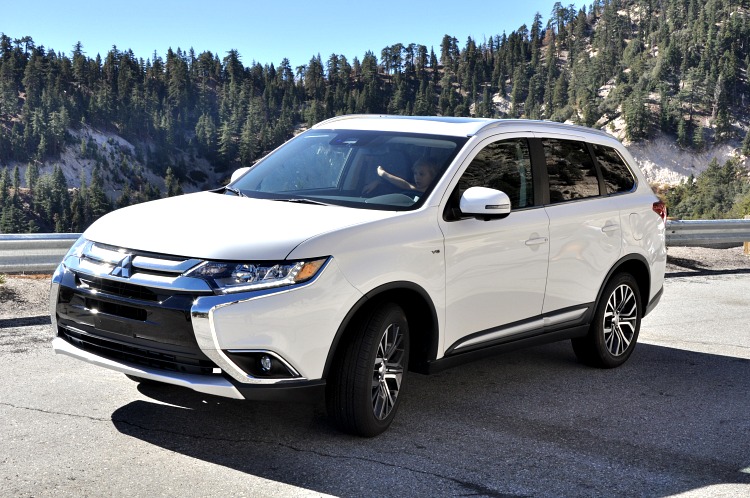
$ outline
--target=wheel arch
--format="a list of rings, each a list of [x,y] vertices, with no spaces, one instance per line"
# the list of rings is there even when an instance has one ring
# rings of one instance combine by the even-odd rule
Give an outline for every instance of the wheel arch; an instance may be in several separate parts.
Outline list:
[[[412,282],[404,281],[398,281],[382,285],[368,292],[351,308],[340,325],[332,343],[326,361],[323,374],[324,379],[328,377],[332,364],[341,350],[351,326],[381,303],[392,302],[400,306],[406,315],[409,326],[410,336],[409,370],[418,371],[425,371],[428,361],[436,359],[438,346],[438,321],[436,309],[428,293],[420,286]]]
[[[596,302],[594,309],[597,309],[602,298],[605,287],[616,274],[623,273],[628,273],[634,277],[638,286],[641,302],[642,309],[644,313],[649,303],[651,277],[648,262],[641,254],[632,254],[622,258],[612,267],[603,281],[598,292]]]

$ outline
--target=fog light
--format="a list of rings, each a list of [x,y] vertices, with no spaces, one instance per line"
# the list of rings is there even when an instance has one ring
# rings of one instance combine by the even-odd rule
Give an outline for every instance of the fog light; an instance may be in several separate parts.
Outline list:
[[[263,351],[224,350],[227,358],[250,376],[255,378],[268,379],[292,379],[302,377],[297,371],[282,359],[271,352]]]
[[[267,355],[263,355],[260,360],[261,369],[265,372],[270,372],[271,368],[272,368],[272,362],[271,358]]]

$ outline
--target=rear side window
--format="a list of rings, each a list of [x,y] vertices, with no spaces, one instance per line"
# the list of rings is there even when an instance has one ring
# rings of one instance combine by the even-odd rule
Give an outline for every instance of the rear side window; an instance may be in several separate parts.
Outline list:
[[[584,142],[553,139],[542,139],[546,160],[550,192],[550,203],[556,203],[598,196],[600,195],[598,178],[594,162]]]
[[[593,147],[595,155],[601,169],[608,195],[632,191],[635,186],[635,180],[632,172],[620,155],[616,150],[610,147],[594,144]]]
[[[528,143],[526,139],[521,138],[500,141],[492,143],[487,146],[478,153],[460,179],[458,187],[461,192],[471,187],[478,186],[491,188],[502,191],[508,195],[511,201],[511,208],[516,209],[530,207],[534,205],[534,196],[531,166]]]

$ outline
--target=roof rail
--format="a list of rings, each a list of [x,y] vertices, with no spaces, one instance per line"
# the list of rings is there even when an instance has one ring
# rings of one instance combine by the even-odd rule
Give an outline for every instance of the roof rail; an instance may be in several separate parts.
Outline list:
[[[481,128],[481,131],[503,126],[509,123],[542,125],[546,128],[556,128],[565,131],[578,130],[582,133],[591,133],[610,138],[616,138],[602,130],[573,124],[563,123],[547,120],[513,119],[496,119]]]
[[[590,133],[616,140],[616,138],[600,129],[590,128],[578,125],[568,124],[545,120],[511,119],[497,119],[443,116],[411,116],[380,114],[352,114],[348,115],[337,116],[317,123],[314,128],[324,127],[333,123],[354,119],[382,119],[384,118],[398,120],[418,120],[449,123],[475,123],[476,127],[471,132],[469,136],[475,135],[480,132],[494,128],[505,126],[509,124],[532,125],[538,125],[543,126],[547,129],[558,129],[562,132],[568,131],[568,132],[577,130],[582,133]]]

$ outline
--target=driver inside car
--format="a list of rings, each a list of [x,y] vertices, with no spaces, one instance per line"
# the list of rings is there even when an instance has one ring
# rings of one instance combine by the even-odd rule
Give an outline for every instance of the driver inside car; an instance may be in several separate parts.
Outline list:
[[[424,192],[438,173],[438,168],[436,164],[427,159],[420,159],[412,166],[412,172],[414,176],[414,182],[413,184],[406,180],[387,171],[380,164],[377,168],[378,179],[370,183],[363,189],[363,193],[367,193],[373,190],[384,180],[399,189],[409,191]]]

